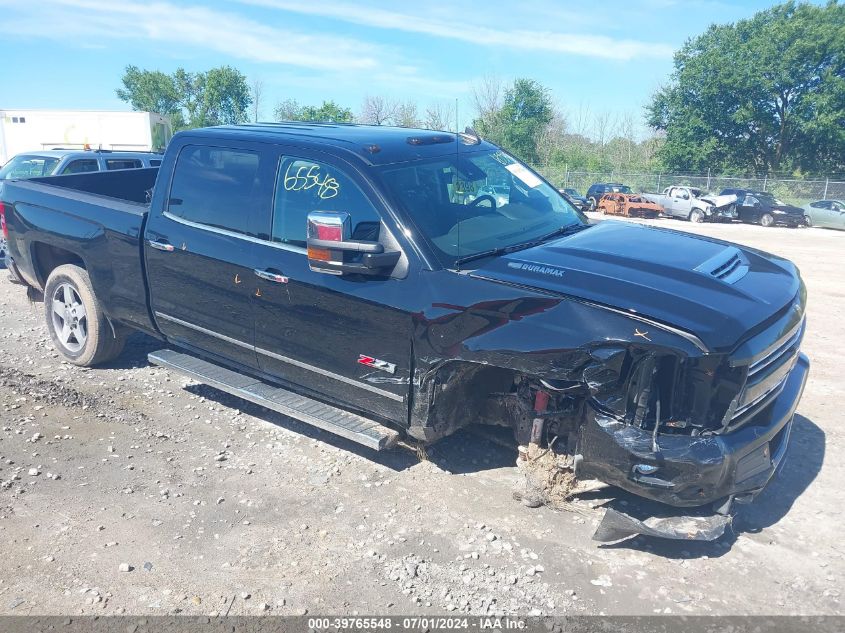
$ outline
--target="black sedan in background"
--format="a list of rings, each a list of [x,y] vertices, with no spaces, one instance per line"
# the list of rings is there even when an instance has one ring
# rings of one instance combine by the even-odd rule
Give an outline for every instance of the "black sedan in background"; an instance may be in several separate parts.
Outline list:
[[[795,227],[808,225],[803,208],[783,203],[768,192],[728,188],[721,191],[720,195],[737,195],[736,208],[739,220],[745,223],[759,224],[765,227],[780,225]]]
[[[567,199],[567,201],[578,209],[584,211],[589,210],[589,203],[586,197],[582,196],[573,188],[561,188],[557,190]]]

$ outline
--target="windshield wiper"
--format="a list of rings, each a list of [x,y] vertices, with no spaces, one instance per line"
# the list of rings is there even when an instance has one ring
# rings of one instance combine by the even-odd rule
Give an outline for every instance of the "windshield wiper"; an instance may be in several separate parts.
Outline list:
[[[499,247],[497,248],[491,249],[462,257],[455,260],[456,267],[460,268],[461,264],[483,258],[496,256],[508,253],[512,247]]]
[[[459,258],[455,261],[455,265],[459,268],[461,264],[479,259],[497,256],[533,247],[538,245],[550,239],[578,231],[587,226],[578,222],[575,222],[562,226],[550,233],[532,240],[503,247],[499,247],[491,249]]]
[[[553,238],[562,236],[579,231],[589,225],[578,222],[573,222],[571,223],[560,227],[554,231],[535,240],[535,243],[541,243]]]

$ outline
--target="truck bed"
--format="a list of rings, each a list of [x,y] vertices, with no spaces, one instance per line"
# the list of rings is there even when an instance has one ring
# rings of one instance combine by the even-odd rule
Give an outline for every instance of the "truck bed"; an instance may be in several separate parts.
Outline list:
[[[28,284],[44,289],[47,274],[56,264],[82,259],[96,293],[110,318],[149,331],[154,330],[147,305],[147,291],[143,273],[141,242],[148,208],[146,191],[154,185],[157,169],[136,169],[6,181],[2,185],[2,198],[6,206],[6,217],[11,229],[9,251],[15,267]]]

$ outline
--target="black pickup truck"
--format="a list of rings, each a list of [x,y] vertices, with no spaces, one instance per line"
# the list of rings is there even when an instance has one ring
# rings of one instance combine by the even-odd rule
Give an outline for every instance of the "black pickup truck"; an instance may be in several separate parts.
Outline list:
[[[43,298],[48,328],[58,351],[73,364],[92,365],[116,357],[129,330],[140,330],[165,342],[168,348],[150,355],[150,361],[379,450],[403,436],[430,443],[472,422],[512,426],[519,444],[537,443],[567,454],[578,477],[598,479],[651,499],[681,507],[749,500],[772,478],[786,452],[793,416],[808,374],[808,359],[798,351],[805,328],[805,290],[795,265],[779,257],[686,233],[616,221],[592,224],[545,180],[504,151],[472,134],[333,124],[260,124],[201,129],[175,135],[159,168],[5,182],[0,199],[12,275]],[[506,200],[475,193],[493,186],[504,188]]]

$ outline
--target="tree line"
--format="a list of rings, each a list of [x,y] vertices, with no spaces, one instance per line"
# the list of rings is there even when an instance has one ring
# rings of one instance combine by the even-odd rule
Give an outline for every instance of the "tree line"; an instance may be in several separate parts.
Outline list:
[[[559,169],[601,171],[653,168],[659,139],[650,137],[643,140],[633,114],[617,117],[584,109],[570,116],[556,106],[548,89],[533,79],[519,78],[508,84],[491,75],[472,87],[471,126],[482,136],[502,146],[531,164]],[[117,96],[138,110],[170,115],[175,130],[259,120],[264,94],[263,84],[259,79],[249,83],[247,77],[236,69],[226,66],[192,74],[180,68],[170,74],[127,66]],[[304,104],[292,98],[282,100],[273,107],[272,121],[302,121],[355,123],[457,131],[456,103],[437,101],[421,106],[411,100],[403,101],[380,95],[366,95],[357,110],[328,99],[316,104]]]
[[[507,83],[491,75],[473,84],[471,92],[471,126],[481,135],[548,173],[568,171],[705,172],[744,175],[787,172],[797,175],[819,171],[845,172],[845,7],[832,1],[823,6],[787,2],[730,25],[711,25],[704,34],[689,40],[675,55],[673,73],[645,107],[645,128],[639,122],[643,118],[634,112],[619,114],[593,112],[584,107],[567,113],[556,104],[550,90],[535,79],[521,77]],[[175,129],[258,121],[264,98],[263,81],[255,80],[250,84],[243,73],[227,65],[194,74],[180,68],[170,74],[127,66],[116,94],[135,109],[171,115]],[[327,99],[318,104],[304,104],[291,97],[276,103],[272,110],[274,121],[352,122],[457,131],[456,103],[434,102],[422,106],[411,100],[397,100],[381,95],[367,95],[357,109]]]

